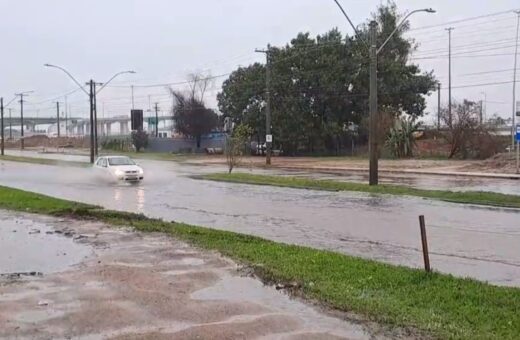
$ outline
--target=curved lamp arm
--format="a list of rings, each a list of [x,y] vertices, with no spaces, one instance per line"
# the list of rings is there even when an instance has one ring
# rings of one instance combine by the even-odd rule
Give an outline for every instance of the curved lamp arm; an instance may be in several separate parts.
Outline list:
[[[68,75],[79,87],[85,93],[89,96],[90,95],[78,81],[65,69],[59,66],[54,65],[46,63],[44,66],[49,67],[51,67],[59,69]]]
[[[383,43],[376,51],[376,55],[380,53],[380,52],[389,41],[396,32],[403,26],[406,21],[412,14],[420,12],[433,13],[437,12],[436,11],[430,8],[426,8],[428,9],[422,9],[414,10],[407,14],[391,33],[388,37]]]
[[[362,41],[366,48],[369,49],[368,43],[360,36],[359,32],[352,22],[347,14],[341,5],[338,1],[339,0],[334,0],[334,1],[341,11],[353,29],[358,39]]]
[[[128,71],[122,71],[117,73],[113,76],[99,88],[96,92],[96,94],[98,93],[104,88],[114,79],[118,76],[122,74],[127,74],[125,73],[134,74],[137,72],[130,70]]]

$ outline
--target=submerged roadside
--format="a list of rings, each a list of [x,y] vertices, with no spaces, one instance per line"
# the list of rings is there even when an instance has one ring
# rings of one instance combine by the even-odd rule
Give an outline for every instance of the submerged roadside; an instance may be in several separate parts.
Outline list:
[[[437,200],[455,203],[469,204],[513,208],[520,208],[520,196],[492,192],[476,191],[457,191],[420,189],[407,186],[395,185],[385,185],[371,186],[362,183],[346,182],[285,176],[264,175],[244,173],[214,173],[200,176],[198,177],[207,180],[258,185],[264,185],[295,188],[334,191],[346,191],[403,196],[411,196]]]
[[[273,242],[252,236],[148,218],[140,215],[105,210],[92,206],[53,198],[46,196],[0,186],[0,208],[84,219],[96,220],[116,226],[130,226],[142,232],[159,232],[167,234],[201,248],[216,251],[247,266],[256,275],[264,281],[288,289],[291,293],[343,312],[352,312],[387,326],[414,329],[439,338],[515,338],[520,332],[520,289],[495,286],[469,279],[462,279],[438,273],[427,274],[419,270],[385,264],[331,252]]]

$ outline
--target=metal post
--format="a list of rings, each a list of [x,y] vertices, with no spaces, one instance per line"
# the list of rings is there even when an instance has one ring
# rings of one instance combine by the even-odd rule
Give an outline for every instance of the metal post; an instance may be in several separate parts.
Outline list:
[[[131,89],[132,109],[134,109],[134,85],[131,85]]]
[[[65,108],[64,112],[65,124],[65,136],[68,137],[68,127],[67,122],[68,108],[68,104],[67,97],[65,94],[64,98],[64,102]]]
[[[423,215],[420,215],[419,218],[420,225],[421,239],[422,244],[423,256],[425,271],[427,272],[431,272],[429,257],[428,247],[427,240],[425,224],[425,219]]]
[[[438,108],[437,125],[437,129],[440,130],[441,126],[441,83],[438,83],[438,87],[437,91],[438,95]]]
[[[155,126],[156,124],[155,129],[155,136],[157,139],[158,135],[158,126],[159,122],[158,117],[158,103],[155,103]]]
[[[97,83],[93,82],[93,97],[94,117],[94,152],[95,156],[98,156],[98,133],[97,114],[97,103],[96,88],[96,84]]]
[[[479,117],[479,122],[481,126],[483,123],[483,100],[480,100]]]
[[[0,127],[1,131],[0,133],[1,143],[0,152],[1,156],[4,156],[4,148],[5,144],[4,135],[4,109],[3,98],[0,98]]]
[[[449,127],[453,126],[452,125],[452,96],[451,91],[452,87],[451,78],[452,73],[451,72],[451,33],[454,28],[450,27],[446,29],[448,31],[449,39],[449,82],[448,97],[449,95],[448,102],[448,116],[449,114],[448,121]]]
[[[370,21],[370,84],[369,107],[370,114],[369,135],[369,185],[378,185],[378,138],[377,134],[378,130],[378,118],[377,85],[377,48],[376,44],[377,36],[377,21]]]
[[[513,85],[512,108],[512,128],[511,133],[512,149],[514,149],[515,141],[515,133],[516,123],[515,125],[516,117],[516,111],[515,107],[516,103],[516,83],[517,67],[518,45],[519,36],[520,18],[520,11],[514,11],[517,15],[517,21],[515,47],[514,61],[513,76]]]
[[[7,109],[9,110],[9,139],[12,140],[12,117],[11,113],[12,109],[11,108]]]
[[[271,135],[271,96],[270,92],[271,74],[271,62],[270,49],[270,45],[268,45],[266,55],[266,138],[267,140],[267,135]],[[271,165],[271,157],[272,141],[266,141],[266,165]]]
[[[516,173],[519,174],[520,172],[520,140],[517,140],[516,143]]]
[[[23,111],[23,98],[24,94],[22,92],[20,95],[20,104],[21,110],[20,114],[21,120],[21,150],[24,150],[24,128]]]
[[[94,81],[90,80],[89,84],[90,88],[89,96],[90,114],[90,163],[94,164],[94,156],[95,158],[94,149],[95,146],[94,141]]]
[[[271,155],[272,141],[267,141],[269,135],[272,139],[271,132],[271,95],[270,91],[271,73],[271,62],[270,49],[270,45],[268,45],[267,50],[263,50],[255,49],[255,52],[264,53],[266,54],[266,87],[265,91],[266,99],[266,165],[271,165]]]
[[[59,139],[60,135],[60,114],[59,101],[56,102],[57,108],[57,136]]]

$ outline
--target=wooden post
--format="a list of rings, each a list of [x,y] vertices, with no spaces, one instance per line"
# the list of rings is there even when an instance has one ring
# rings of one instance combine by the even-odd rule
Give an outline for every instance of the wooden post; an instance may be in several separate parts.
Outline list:
[[[419,217],[420,227],[422,246],[424,263],[425,271],[427,272],[431,272],[429,257],[427,238],[426,234],[425,221],[424,215],[420,215]]]

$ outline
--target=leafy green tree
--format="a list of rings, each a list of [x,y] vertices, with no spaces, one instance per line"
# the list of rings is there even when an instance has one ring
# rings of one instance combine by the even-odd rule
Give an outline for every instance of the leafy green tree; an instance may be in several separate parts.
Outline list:
[[[282,146],[286,154],[295,154],[302,149],[311,152],[321,149],[337,151],[341,146],[341,142],[348,134],[347,127],[353,124],[359,125],[368,115],[369,74],[368,51],[365,43],[355,37],[343,36],[336,28],[314,38],[307,33],[300,33],[285,46],[270,49],[271,84],[270,88],[271,100],[272,126],[275,147]],[[423,116],[425,105],[424,95],[430,93],[435,87],[435,80],[432,74],[423,72],[411,62],[410,55],[416,47],[414,40],[402,37],[409,28],[406,23],[393,37],[378,57],[379,108],[398,117],[402,112],[414,117]],[[262,143],[265,134],[266,82],[266,66],[256,63],[247,67],[242,67],[233,72],[225,82],[217,98],[220,111],[237,123],[247,123],[253,130],[253,134]],[[378,42],[382,43],[401,19],[394,2],[378,8],[373,18],[379,23]],[[368,24],[361,27],[361,37],[368,41]]]

